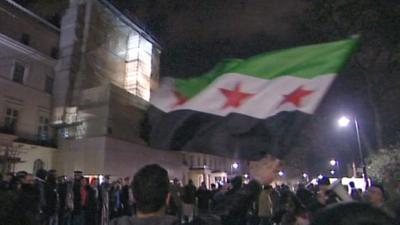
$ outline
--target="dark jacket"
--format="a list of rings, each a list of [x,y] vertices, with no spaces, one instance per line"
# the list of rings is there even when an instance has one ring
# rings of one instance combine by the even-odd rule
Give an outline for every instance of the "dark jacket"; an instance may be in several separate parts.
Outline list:
[[[196,188],[193,184],[189,184],[184,187],[184,189],[182,199],[183,202],[187,204],[195,204],[196,192]]]
[[[111,225],[178,225],[180,224],[178,218],[172,216],[166,215],[164,216],[156,216],[145,218],[130,217],[126,216],[112,220],[110,224]]]
[[[81,196],[80,191],[81,187],[80,180],[75,180],[73,186],[73,202],[74,206],[73,213],[76,214],[80,214],[82,209],[81,202]]]
[[[52,216],[52,215],[56,214],[56,213],[58,209],[58,194],[56,188],[56,184],[49,184],[45,185],[44,193],[45,199],[46,205],[45,203],[44,211],[48,216]]]

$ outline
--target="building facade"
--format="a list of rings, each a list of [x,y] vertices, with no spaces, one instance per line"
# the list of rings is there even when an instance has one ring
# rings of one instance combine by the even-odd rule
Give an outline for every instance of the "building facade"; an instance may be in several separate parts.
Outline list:
[[[0,131],[1,147],[0,152],[3,171],[10,170],[26,170],[31,172],[35,169],[42,168],[51,168],[56,150],[53,130],[50,125],[53,106],[53,83],[55,75],[54,67],[57,63],[58,45],[60,30],[54,26],[12,1],[5,0],[0,2],[0,57]]]
[[[161,48],[155,39],[134,21],[123,14],[106,0],[71,0],[63,15],[60,28],[55,27],[29,11],[10,0],[6,0],[1,6],[4,10],[0,10],[0,64],[0,112],[4,146],[19,146],[22,151],[15,151],[24,162],[17,163],[14,170],[22,169],[30,172],[41,167],[47,169],[54,168],[61,174],[70,175],[76,169],[90,175],[130,176],[144,164],[157,163],[163,166],[169,171],[171,178],[176,178],[186,181],[191,178],[198,186],[203,180],[207,184],[226,181],[229,175],[239,174],[247,168],[247,162],[206,154],[159,150],[148,147],[140,135],[143,117],[148,106],[151,93],[158,85]],[[239,164],[239,168],[232,168],[233,163]],[[53,139],[58,141],[56,150]]]

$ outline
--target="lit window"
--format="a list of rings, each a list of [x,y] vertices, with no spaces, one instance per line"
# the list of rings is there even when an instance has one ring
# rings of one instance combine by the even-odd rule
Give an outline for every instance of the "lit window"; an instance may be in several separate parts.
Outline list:
[[[49,134],[49,119],[46,117],[40,116],[39,119],[38,134],[38,138],[40,141],[44,141],[48,140]]]
[[[151,69],[151,62],[152,44],[142,37],[141,37],[136,33],[131,33],[128,39],[127,51],[126,60],[126,76],[125,80],[124,87],[127,91],[148,101],[150,99]]]

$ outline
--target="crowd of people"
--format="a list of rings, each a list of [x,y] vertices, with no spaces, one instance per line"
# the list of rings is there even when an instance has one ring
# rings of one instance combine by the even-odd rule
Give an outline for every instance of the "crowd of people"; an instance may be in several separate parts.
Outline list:
[[[254,180],[245,183],[240,176],[235,177],[225,184],[211,184],[209,189],[204,182],[197,188],[190,179],[185,186],[177,178],[170,182],[167,171],[158,165],[154,164],[144,167],[135,174],[132,181],[129,177],[117,179],[111,182],[109,176],[105,176],[101,183],[96,177],[89,179],[83,176],[82,172],[76,171],[73,179],[68,179],[64,176],[57,176],[56,171],[39,170],[35,175],[22,171],[15,174],[10,173],[3,176],[0,182],[0,225],[145,225],[178,225],[182,224],[191,225],[201,224],[242,225],[292,225],[367,224],[371,225],[380,224],[397,224],[399,211],[397,205],[397,201],[389,201],[387,193],[381,185],[372,184],[364,194],[350,183],[350,191],[342,187],[338,188],[333,186],[326,177],[318,180],[318,185],[311,184],[307,185],[299,184],[296,188],[285,185],[279,185],[273,186]]]

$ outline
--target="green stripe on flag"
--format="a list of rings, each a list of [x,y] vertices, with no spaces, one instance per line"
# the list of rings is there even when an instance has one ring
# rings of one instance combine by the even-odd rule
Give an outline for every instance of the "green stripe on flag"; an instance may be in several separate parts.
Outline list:
[[[210,71],[198,77],[187,79],[176,79],[176,88],[185,96],[190,97],[194,96],[220,76],[227,73],[238,73],[257,77],[265,79],[272,79],[284,75],[290,75],[310,79],[319,75],[337,73],[344,65],[351,54],[358,44],[358,38],[352,38],[339,41],[327,43],[304,46],[288,49],[270,52],[257,55],[244,60],[240,59],[235,59],[225,60],[217,65]]]

